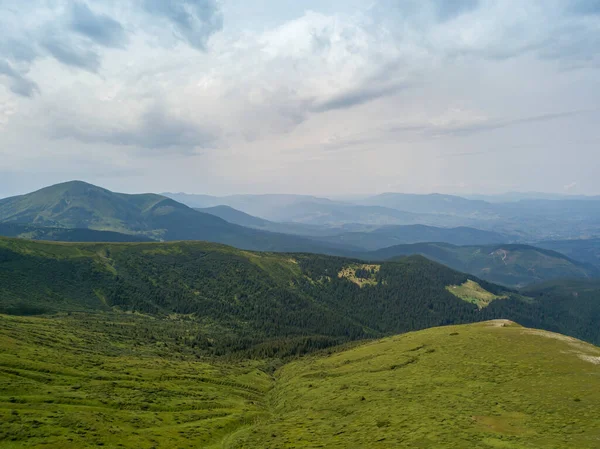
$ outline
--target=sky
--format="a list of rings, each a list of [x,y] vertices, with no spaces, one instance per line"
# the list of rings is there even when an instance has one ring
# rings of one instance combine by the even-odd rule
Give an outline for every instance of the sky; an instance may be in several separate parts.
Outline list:
[[[0,0],[0,197],[22,193],[76,178],[122,192],[181,192],[215,194],[252,193],[296,193],[320,195],[370,194],[388,192],[490,194],[515,190],[600,195],[600,0],[93,0]]]

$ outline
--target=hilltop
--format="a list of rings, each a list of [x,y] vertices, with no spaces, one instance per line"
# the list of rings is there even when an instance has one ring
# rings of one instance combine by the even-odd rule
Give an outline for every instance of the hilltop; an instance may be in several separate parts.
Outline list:
[[[386,448],[409,447],[438,448],[495,447],[520,448],[560,447],[564,449],[596,448],[600,437],[596,406],[600,398],[600,349],[561,335],[525,328],[505,320],[479,324],[430,329],[377,341],[325,357],[312,357],[284,366],[278,373],[275,388],[268,394],[271,416],[237,438],[231,447],[242,448],[349,448]]]

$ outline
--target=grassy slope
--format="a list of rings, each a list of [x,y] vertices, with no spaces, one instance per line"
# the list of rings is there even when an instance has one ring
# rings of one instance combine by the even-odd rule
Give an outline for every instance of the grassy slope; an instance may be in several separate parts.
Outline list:
[[[260,370],[256,362],[226,363],[222,361],[201,359],[188,347],[181,344],[181,340],[192,336],[197,327],[184,321],[160,321],[137,316],[78,315],[51,319],[0,316],[0,448],[5,449],[49,447],[59,449],[103,446],[146,449],[161,447],[218,447],[225,436],[250,423],[264,412],[261,401],[264,394],[271,386],[271,376]]]
[[[498,300],[506,299],[509,297],[496,295],[482,288],[476,281],[469,280],[460,286],[448,286],[447,288],[449,292],[466,301],[477,305],[480,310],[490,305],[493,301]]]
[[[556,252],[524,245],[461,246],[439,243],[424,243],[411,245],[399,245],[370,253],[372,259],[386,260],[401,256],[413,254],[420,254],[457,270],[467,272],[489,281],[513,287],[521,287],[534,283],[559,278],[588,278],[600,275],[600,271],[593,266],[580,263]]]
[[[486,323],[436,328],[365,343],[348,350],[304,358],[284,366],[272,377],[268,362],[207,359],[182,342],[198,331],[197,324],[184,319],[162,320],[133,315],[74,315],[49,318],[0,317],[0,449],[47,448],[65,449],[92,447],[149,449],[161,447],[246,448],[452,448],[477,447],[583,449],[597,447],[600,438],[597,405],[600,400],[600,366],[590,363],[600,356],[600,349],[565,337],[517,327],[493,327]]]
[[[268,396],[271,406],[271,418],[262,422],[236,441],[235,448],[457,448],[545,448],[568,449],[596,448],[600,443],[599,413],[597,407],[600,395],[600,349],[559,335],[526,329],[516,325],[501,327],[488,322],[474,325],[430,329],[365,344],[353,349],[326,357],[311,357],[286,365],[278,374],[276,387]]]

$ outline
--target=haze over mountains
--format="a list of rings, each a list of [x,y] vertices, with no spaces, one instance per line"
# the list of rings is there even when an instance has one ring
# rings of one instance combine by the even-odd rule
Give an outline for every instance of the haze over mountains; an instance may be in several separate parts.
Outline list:
[[[515,287],[561,278],[593,278],[599,275],[600,259],[594,245],[595,240],[581,238],[600,235],[600,228],[593,219],[600,203],[589,199],[533,200],[539,207],[530,206],[530,200],[496,204],[446,195],[417,195],[387,194],[359,199],[358,204],[308,196],[286,195],[239,195],[227,197],[213,197],[202,195],[171,195],[187,202],[188,206],[162,195],[152,194],[120,194],[82,182],[74,181],[53,186],[28,194],[0,200],[0,234],[5,236],[60,241],[152,241],[201,240],[231,245],[242,249],[284,252],[308,252],[352,257],[367,260],[385,260],[412,254],[420,254],[456,269],[470,273],[487,280]],[[574,216],[587,231],[578,232],[576,240],[545,240],[535,249],[536,240],[531,240],[533,222],[540,228],[567,228]],[[423,224],[387,224],[393,220],[414,222],[427,221],[450,224],[442,227]],[[451,225],[474,220],[485,225],[480,228]],[[506,211],[511,211],[513,219],[505,220]],[[514,228],[515,223],[523,223],[524,228]]]
[[[351,202],[334,201],[324,198],[290,195],[240,195],[220,197],[212,197],[204,195],[174,194],[164,194],[193,207],[203,208],[224,205],[267,220],[282,222],[293,222],[333,227],[356,224],[376,226],[418,224],[442,227],[468,226],[500,233],[529,242],[551,239],[566,239],[587,238],[600,235],[600,201],[594,197],[583,197],[551,199],[524,198],[517,201],[501,202],[490,202],[440,194],[422,195],[391,193],[362,198]]]

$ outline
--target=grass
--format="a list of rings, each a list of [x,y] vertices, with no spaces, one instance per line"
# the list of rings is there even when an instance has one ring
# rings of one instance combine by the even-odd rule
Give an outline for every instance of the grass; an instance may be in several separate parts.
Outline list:
[[[378,284],[377,277],[382,265],[362,264],[355,264],[343,268],[338,274],[338,278],[345,278],[362,288],[367,285],[374,286]]]
[[[170,327],[177,328],[177,323],[171,322],[163,328],[155,327],[147,338],[129,333],[132,329],[142,328],[148,318],[131,315],[110,319],[100,324],[78,321],[78,317],[63,317],[51,319],[0,316],[0,448],[71,448],[94,447],[126,448],[191,447],[221,447],[221,441],[231,433],[250,424],[264,413],[262,398],[272,383],[271,376],[260,370],[257,362],[228,362],[196,358],[195,354],[177,351],[177,338],[168,337]]]
[[[91,447],[151,449],[164,447],[241,448],[514,448],[590,449],[599,447],[600,349],[569,337],[521,327],[505,321],[435,328],[365,343],[302,358],[285,365],[272,376],[269,367],[277,362],[206,358],[180,342],[202,331],[198,324],[175,315],[166,321],[133,314],[81,314],[45,318],[0,316],[0,449],[41,448],[65,449]]]
[[[377,341],[325,357],[311,357],[284,366],[278,374],[276,386],[268,395],[271,406],[271,418],[257,425],[233,446],[237,448],[456,448],[537,448],[576,449],[600,447],[600,417],[597,406],[600,400],[600,366],[584,358],[600,355],[599,348],[543,331],[532,331],[507,322],[492,322],[480,324],[429,329]]]
[[[454,285],[446,287],[450,293],[465,301],[476,305],[480,309],[484,308],[490,305],[495,300],[506,299],[509,297],[496,295],[484,289],[476,281],[468,280],[460,286]]]

